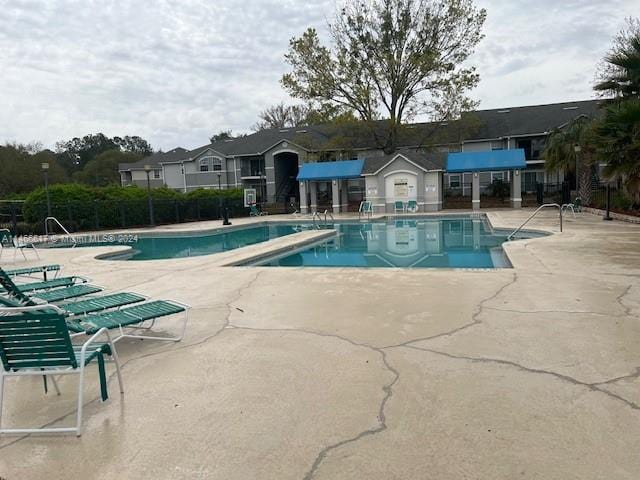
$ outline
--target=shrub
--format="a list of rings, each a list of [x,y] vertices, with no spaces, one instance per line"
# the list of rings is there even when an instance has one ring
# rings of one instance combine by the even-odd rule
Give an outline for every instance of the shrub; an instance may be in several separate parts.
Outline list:
[[[118,185],[95,187],[81,184],[50,185],[49,190],[52,216],[56,217],[71,231],[107,228],[122,228],[148,225],[150,217],[147,189],[136,186],[122,187]],[[217,190],[197,189],[187,194],[165,187],[150,190],[153,201],[154,221],[159,224],[202,219],[218,219],[221,204],[227,205],[235,215],[247,215],[242,207],[243,189]],[[25,200],[23,211],[25,226],[32,225],[34,230],[40,230],[47,213],[46,191],[41,186],[29,194]]]

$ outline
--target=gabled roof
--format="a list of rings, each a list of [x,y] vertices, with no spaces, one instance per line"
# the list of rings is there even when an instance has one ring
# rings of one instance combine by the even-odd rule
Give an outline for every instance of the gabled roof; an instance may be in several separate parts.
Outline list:
[[[397,151],[389,155],[370,157],[366,158],[362,174],[365,175],[372,175],[376,174],[392,162],[399,156],[401,156],[418,167],[425,171],[436,171],[445,169],[447,153],[438,151],[428,151],[413,149],[398,149]]]
[[[448,122],[429,122],[406,125],[400,132],[398,144],[402,147],[413,148],[429,145],[442,145],[539,134],[543,134],[562,127],[572,120],[582,115],[593,117],[603,102],[599,100],[582,101],[474,111],[464,114],[461,119]],[[134,163],[120,165],[120,170],[142,169],[145,164],[157,165],[191,159],[210,149],[226,157],[261,155],[284,140],[306,150],[332,150],[377,149],[371,126],[357,123],[346,123],[337,125],[321,125],[263,130],[246,136],[214,142],[189,151],[179,148],[160,154],[156,154]],[[429,169],[444,168],[444,160],[425,153],[425,158],[416,157],[417,161],[429,165]],[[373,129],[383,132],[387,125],[383,120],[373,124]],[[365,174],[370,165],[377,164],[383,157],[376,157],[365,162]]]
[[[157,168],[163,163],[167,163],[180,160],[186,156],[188,152],[185,148],[178,147],[166,152],[156,153],[146,157],[136,162],[119,164],[119,171],[134,170],[143,170],[145,165],[150,165]]]
[[[503,137],[509,137],[547,133],[556,128],[560,128],[579,116],[593,117],[604,102],[597,100],[582,101],[540,105],[472,111],[466,116],[473,117],[478,125],[475,131],[465,140],[493,139]]]
[[[189,157],[193,158],[201,153],[208,148],[210,148],[226,156],[243,156],[260,155],[267,151],[276,145],[283,141],[288,141],[304,148],[308,144],[324,144],[329,139],[328,135],[322,132],[323,127],[313,126],[306,127],[296,127],[280,129],[272,129],[262,130],[252,134],[227,140],[218,141],[195,149],[189,152]]]

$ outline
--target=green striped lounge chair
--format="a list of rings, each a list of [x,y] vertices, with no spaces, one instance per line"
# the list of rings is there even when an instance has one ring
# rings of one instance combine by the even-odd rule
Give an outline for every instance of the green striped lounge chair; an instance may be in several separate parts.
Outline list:
[[[147,298],[136,293],[126,292],[120,292],[59,305],[46,304],[38,305],[32,303],[26,306],[37,306],[46,311],[47,307],[51,307],[51,311],[61,312],[65,315],[66,321],[72,337],[85,334],[90,335],[97,333],[102,327],[111,330],[119,330],[113,341],[117,342],[123,338],[133,338],[176,342],[181,341],[186,330],[190,306],[173,300],[152,300],[144,302]],[[182,313],[184,314],[179,336],[146,335],[145,333],[151,330],[156,320],[160,318]],[[25,306],[12,299],[0,296],[0,307],[5,307],[4,312],[9,312],[13,309]],[[130,333],[138,331],[143,333]]]
[[[64,303],[56,306],[67,315],[67,324],[74,334],[95,334],[100,328],[119,329],[119,334],[114,341],[124,338],[136,338],[153,340],[176,341],[181,341],[186,330],[190,306],[173,300],[156,300],[143,303],[147,298],[137,293],[125,292],[121,292],[108,295],[89,298],[71,303]],[[124,329],[131,330],[150,331],[157,319],[184,312],[184,319],[178,336],[168,336],[136,334],[126,333]],[[0,296],[0,304],[10,308],[22,305],[30,306],[37,305],[37,300],[42,300],[42,294],[34,298],[18,290],[13,296]],[[15,286],[11,280],[3,277],[0,271],[0,282],[10,290]],[[47,293],[57,292],[57,289]],[[69,287],[65,290],[75,287]]]
[[[173,300],[153,300],[113,310],[106,310],[96,313],[67,316],[67,325],[73,335],[84,334],[92,335],[104,328],[111,330],[118,330],[118,335],[114,337],[114,343],[124,338],[129,338],[177,342],[182,340],[185,334],[190,306]],[[158,319],[171,316],[183,313],[183,318],[178,336],[166,336],[158,334],[148,335]]]
[[[56,278],[61,270],[61,266],[58,264],[52,264],[48,265],[45,265],[33,267],[26,267],[17,269],[9,270],[5,270],[5,273],[11,277],[31,277],[42,274],[44,282],[48,280],[48,273],[54,272],[54,278]]]
[[[113,359],[121,393],[124,393],[117,351],[107,328],[100,329],[82,344],[73,344],[63,311],[53,306],[39,306],[15,307],[7,309],[0,309],[4,315],[0,317],[0,358],[2,365],[0,372],[0,433],[19,435],[35,433],[74,433],[81,436],[84,396],[85,368],[95,360],[97,364],[100,384],[101,397],[104,402],[108,397],[105,356],[109,356]],[[75,427],[8,428],[2,427],[2,411],[4,382],[7,377],[43,375],[51,378],[59,396],[60,393],[55,378],[57,375],[79,375]]]
[[[10,276],[0,267],[0,295],[8,296],[24,304],[29,305],[32,300],[40,300],[48,303],[64,301],[86,295],[94,294],[103,290],[103,288],[98,286],[88,284],[88,279],[78,276],[66,277],[62,277],[47,281],[16,284]]]
[[[411,213],[415,213],[419,210],[417,201],[415,200],[410,200],[407,202],[407,206],[406,211]]]
[[[394,213],[404,213],[405,211],[405,206],[404,202],[400,201],[395,201],[394,204]]]
[[[71,302],[58,304],[57,307],[61,308],[67,315],[85,315],[111,309],[119,308],[125,306],[145,301],[149,298],[139,294],[128,292],[120,292],[83,299]],[[5,296],[0,296],[0,306],[9,307],[14,307],[42,305],[30,299],[23,303],[18,301],[13,298]]]

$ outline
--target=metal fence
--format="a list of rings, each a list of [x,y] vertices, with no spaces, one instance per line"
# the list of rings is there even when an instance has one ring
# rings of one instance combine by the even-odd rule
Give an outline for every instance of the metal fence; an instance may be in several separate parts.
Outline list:
[[[590,193],[590,198],[583,202],[585,205],[600,209],[606,209],[608,202],[610,210],[620,213],[626,213],[636,215],[640,214],[640,204],[636,203],[632,197],[619,185],[615,183],[610,184],[607,190],[607,183],[597,183],[592,185]]]
[[[546,203],[566,204],[571,202],[571,195],[570,184],[567,182],[563,182],[559,183],[537,183],[536,186],[535,192],[522,193],[522,207],[536,207]]]
[[[445,187],[443,193],[443,209],[468,209],[472,208],[472,183],[460,183],[451,186]]]
[[[95,200],[88,202],[67,202],[51,204],[51,216],[56,217],[70,232],[119,228],[143,227],[153,225],[188,222],[193,221],[221,219],[226,209],[230,217],[247,217],[249,213],[242,199],[210,198],[200,198],[198,199],[152,199],[151,209],[148,200]],[[8,228],[16,234],[42,234],[44,229],[44,221],[48,214],[47,203],[29,204],[22,202],[0,202],[0,228]]]

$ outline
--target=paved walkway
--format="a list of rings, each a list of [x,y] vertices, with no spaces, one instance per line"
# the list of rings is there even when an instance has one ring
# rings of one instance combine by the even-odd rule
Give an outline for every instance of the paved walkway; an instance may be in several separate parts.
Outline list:
[[[218,267],[213,256],[179,260],[134,262],[96,261],[93,256],[107,248],[46,252],[43,260],[64,262],[66,273],[83,273],[111,290],[131,290],[161,298],[173,298],[193,305],[186,339],[177,345],[123,340],[117,348],[124,362],[125,395],[120,397],[112,377],[111,400],[100,403],[95,369],[89,375],[83,437],[0,438],[0,476],[8,479],[255,479],[608,479],[640,479],[640,226],[602,220],[589,214],[567,219],[563,234],[507,244],[506,248],[515,268],[490,271]],[[7,381],[6,422],[73,422],[75,379],[61,380],[62,396],[43,395],[40,378]],[[488,214],[495,226],[517,226],[530,212],[505,210]],[[557,217],[550,211],[534,221],[534,227],[558,231]],[[169,330],[177,326],[176,320],[162,323]]]

